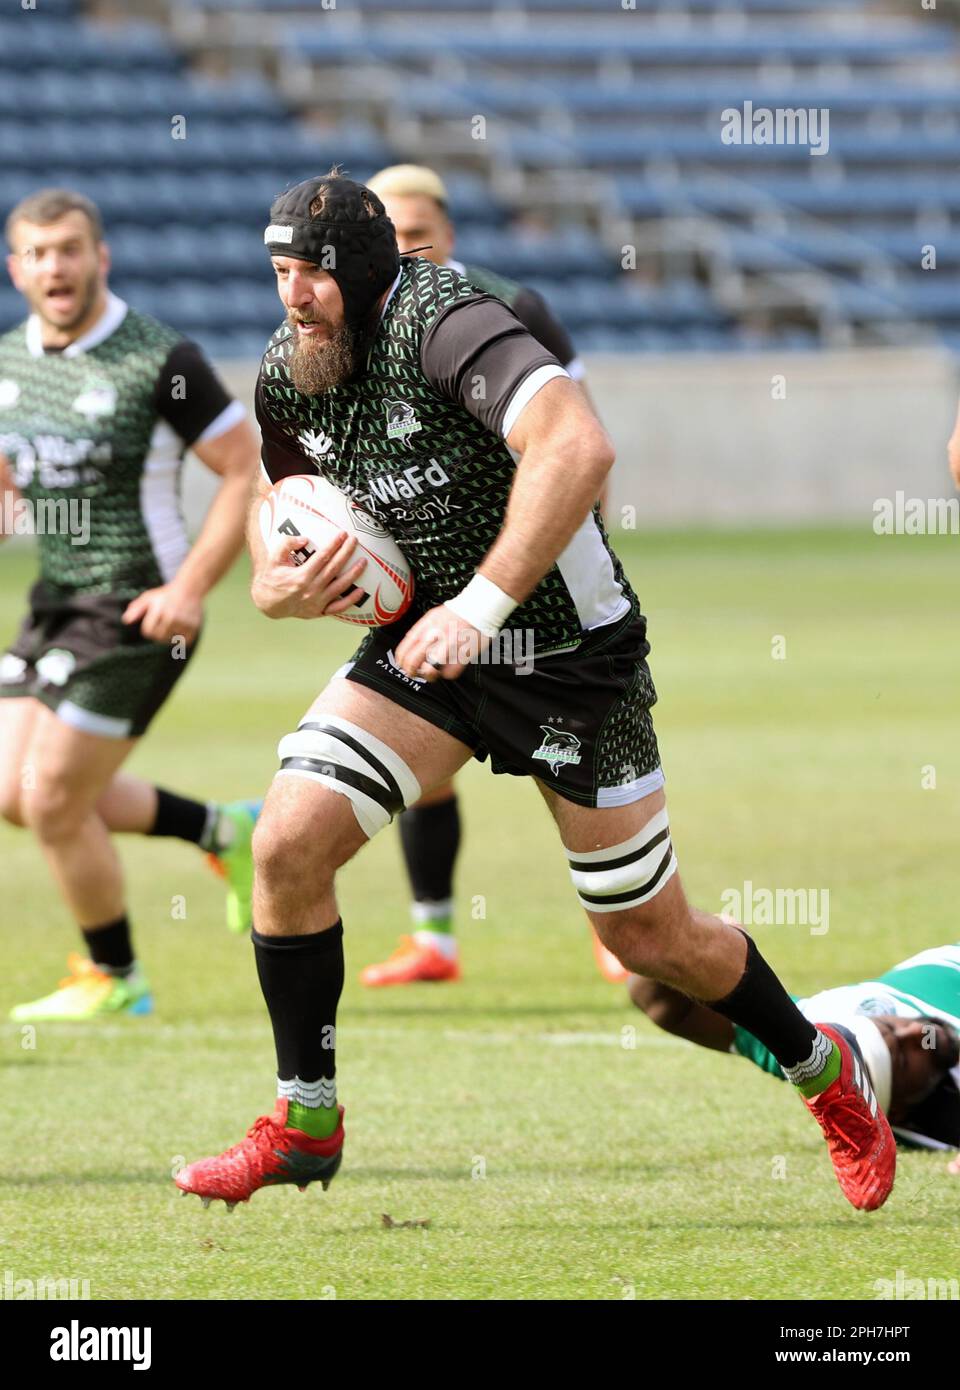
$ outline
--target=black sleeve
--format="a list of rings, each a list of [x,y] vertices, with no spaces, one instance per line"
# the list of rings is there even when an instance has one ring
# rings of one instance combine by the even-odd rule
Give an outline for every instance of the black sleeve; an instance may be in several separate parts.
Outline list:
[[[555,316],[539,293],[529,288],[523,288],[517,295],[512,306],[516,315],[532,336],[566,368],[577,356],[575,347],[567,331]]]
[[[500,435],[510,401],[524,380],[541,366],[560,367],[556,358],[535,340],[505,303],[486,295],[461,300],[443,310],[427,331],[421,344],[421,366],[426,379],[442,394],[459,403],[492,432]]]
[[[186,445],[192,445],[215,419],[232,404],[233,399],[197,345],[184,338],[172,348],[157,378],[154,395],[154,403],[158,415],[169,424]]]
[[[290,434],[283,430],[269,414],[262,390],[262,377],[258,377],[255,394],[255,412],[261,435],[261,461],[264,472],[271,483],[276,483],[285,477],[319,472],[316,462],[298,451],[297,441]]]

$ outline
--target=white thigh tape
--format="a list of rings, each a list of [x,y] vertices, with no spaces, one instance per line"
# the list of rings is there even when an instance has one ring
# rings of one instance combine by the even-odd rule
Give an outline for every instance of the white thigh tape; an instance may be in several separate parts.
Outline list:
[[[572,879],[582,905],[590,912],[599,913],[619,911],[640,905],[656,895],[676,872],[677,862],[670,839],[667,810],[663,808],[630,840],[602,850],[583,852],[566,851]]]
[[[421,795],[420,784],[406,763],[385,743],[360,727],[343,718],[322,714],[312,721],[305,721],[296,732],[283,737],[278,748],[282,773],[308,777],[349,798],[361,829],[369,838],[390,823],[393,815],[417,801]]]

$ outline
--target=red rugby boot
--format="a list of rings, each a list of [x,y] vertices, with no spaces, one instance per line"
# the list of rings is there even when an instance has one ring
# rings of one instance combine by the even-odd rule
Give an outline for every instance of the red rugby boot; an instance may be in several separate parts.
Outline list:
[[[294,1183],[303,1191],[310,1182],[319,1181],[325,1191],[340,1167],[344,1137],[343,1106],[338,1107],[340,1120],[336,1131],[329,1138],[315,1139],[287,1125],[288,1100],[278,1099],[273,1114],[260,1116],[251,1127],[244,1139],[221,1154],[197,1161],[175,1174],[175,1182],[184,1194],[195,1193],[207,1207],[212,1199],[223,1199],[231,1212],[238,1202],[245,1202],[261,1187]]]
[[[804,1101],[824,1132],[836,1176],[843,1193],[854,1207],[867,1211],[880,1208],[893,1188],[896,1163],[896,1146],[889,1124],[875,1097],[867,1071],[855,1041],[849,1033],[835,1025],[817,1024],[818,1029],[839,1047],[842,1059],[840,1075],[820,1094]]]

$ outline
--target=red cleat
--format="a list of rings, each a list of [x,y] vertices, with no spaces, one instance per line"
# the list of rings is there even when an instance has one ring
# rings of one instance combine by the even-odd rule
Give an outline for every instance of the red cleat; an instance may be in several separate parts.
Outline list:
[[[420,982],[456,981],[462,977],[458,957],[448,958],[434,946],[418,942],[411,935],[403,935],[400,940],[400,945],[385,962],[368,966],[361,972],[360,979],[364,985],[373,987]]]
[[[334,1134],[324,1139],[315,1139],[287,1125],[288,1100],[278,1099],[274,1113],[257,1118],[244,1140],[217,1156],[203,1159],[186,1167],[175,1175],[175,1182],[184,1195],[192,1193],[200,1196],[206,1208],[212,1199],[222,1198],[230,1211],[239,1202],[247,1201],[260,1187],[294,1183],[303,1191],[310,1182],[320,1181],[325,1191],[340,1167],[344,1137],[343,1106],[339,1107],[340,1121]]]
[[[629,976],[629,972],[612,952],[601,941],[595,929],[591,926],[591,934],[595,959],[598,968],[604,979],[611,983],[618,984],[626,982]]]
[[[822,1093],[805,1102],[823,1130],[837,1179],[844,1194],[854,1207],[867,1211],[880,1208],[893,1188],[896,1164],[896,1146],[889,1124],[878,1104],[858,1047],[847,1032],[834,1025],[817,1024],[818,1029],[840,1047],[842,1059],[840,1076]]]

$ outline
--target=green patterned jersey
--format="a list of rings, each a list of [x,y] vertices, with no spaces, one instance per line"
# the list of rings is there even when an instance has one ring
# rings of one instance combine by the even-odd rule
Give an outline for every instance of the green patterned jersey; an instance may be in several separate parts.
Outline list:
[[[473,289],[455,270],[414,258],[404,260],[363,371],[348,383],[309,397],[293,387],[287,367],[296,332],[286,323],[273,335],[263,359],[257,389],[257,411],[263,435],[263,465],[271,483],[293,474],[319,473],[378,517],[392,533],[414,571],[418,604],[422,610],[451,598],[468,583],[501,529],[516,466],[505,440],[524,405],[549,378],[564,371],[502,303]],[[511,618],[511,626],[532,631],[537,654],[576,647],[583,632],[626,615],[637,604],[596,512],[588,516],[555,565]]]
[[[202,438],[213,438],[243,415],[195,347],[176,331],[134,310],[110,294],[104,314],[91,331],[62,351],[43,350],[40,324],[35,316],[0,337],[0,454],[9,461],[17,487],[35,516],[42,579],[52,592],[133,594],[170,580],[189,550],[179,499],[180,466],[187,446]]]

